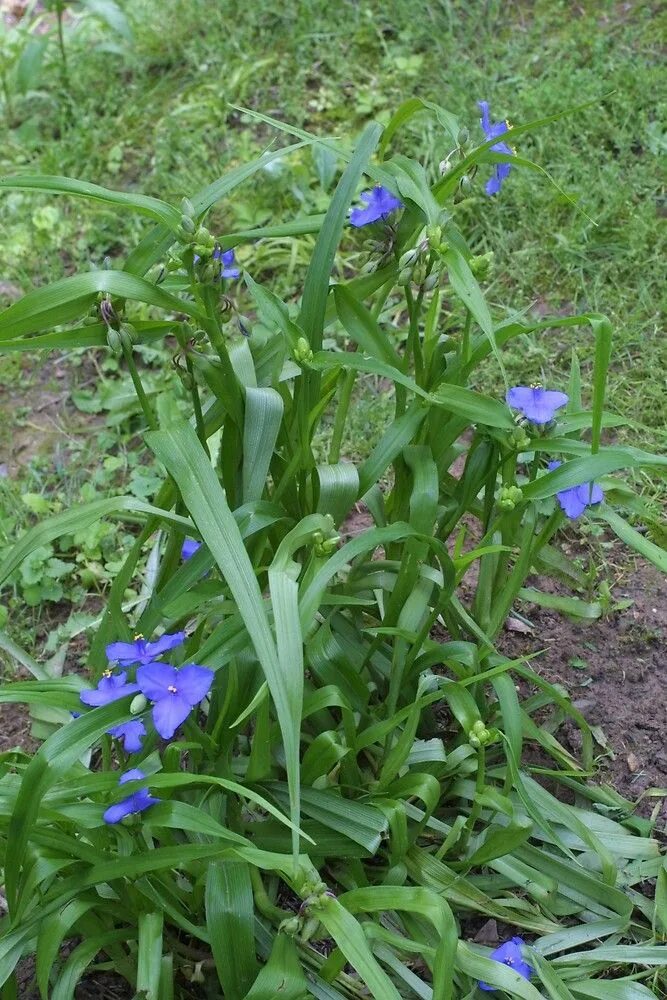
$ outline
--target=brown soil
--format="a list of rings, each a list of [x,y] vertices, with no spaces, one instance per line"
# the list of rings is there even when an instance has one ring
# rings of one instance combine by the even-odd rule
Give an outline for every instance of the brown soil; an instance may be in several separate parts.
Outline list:
[[[586,625],[576,624],[554,612],[530,606],[523,608],[534,627],[532,634],[505,633],[500,644],[506,654],[513,656],[544,650],[543,655],[531,661],[531,666],[549,681],[562,684],[569,692],[574,704],[593,726],[601,727],[600,739],[608,741],[608,750],[600,748],[602,754],[600,779],[613,785],[620,794],[633,801],[650,788],[667,788],[667,580],[653,567],[639,561],[614,590],[614,600],[632,600],[631,607]],[[576,735],[567,728],[559,736],[574,751],[578,750]],[[650,812],[656,800],[649,796],[642,812]],[[663,816],[667,817],[667,800],[663,800]]]

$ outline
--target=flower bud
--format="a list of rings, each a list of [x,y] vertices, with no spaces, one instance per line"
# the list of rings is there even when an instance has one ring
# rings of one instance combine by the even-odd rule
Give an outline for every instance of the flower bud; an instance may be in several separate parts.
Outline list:
[[[527,450],[531,444],[531,439],[527,433],[525,428],[523,425],[519,425],[508,433],[508,442],[512,448],[514,450],[519,452]]]
[[[112,327],[107,327],[107,344],[114,355],[119,356],[123,354],[123,347],[120,333]]]
[[[438,284],[440,276],[439,272],[433,271],[424,279],[421,286],[424,291],[430,291]]]
[[[146,698],[143,694],[139,693],[133,699],[130,705],[130,713],[134,715],[141,713],[146,708],[147,704]]]
[[[189,198],[184,197],[181,202],[181,211],[183,215],[188,218],[193,219],[195,215],[195,210],[193,205]]]
[[[472,189],[472,183],[470,177],[467,175],[463,175],[460,180],[459,185],[460,191],[464,194],[468,194]]]
[[[493,268],[494,262],[494,252],[490,251],[484,254],[474,256],[469,260],[469,265],[474,276],[479,278],[483,278],[490,274]]]
[[[435,224],[427,226],[426,231],[427,240],[430,248],[435,250],[440,246],[442,239],[442,226]]]
[[[501,510],[510,511],[514,510],[516,506],[523,498],[522,490],[516,485],[505,486],[501,489],[498,501]]]
[[[190,235],[194,234],[196,229],[195,224],[192,218],[186,214],[181,217],[180,227],[185,233]]]
[[[419,250],[416,248],[412,248],[404,253],[400,258],[398,264],[400,270],[408,268],[415,264],[419,256]]]
[[[468,129],[466,127],[462,127],[459,131],[457,138],[457,143],[459,147],[464,147],[468,145],[470,137]]]
[[[447,173],[452,169],[452,165],[448,157],[439,163],[439,172],[443,177]]]
[[[300,337],[298,340],[293,352],[295,360],[300,364],[306,364],[313,360],[313,352],[306,338]]]
[[[215,247],[215,239],[206,227],[202,226],[199,226],[194,235],[194,241],[197,247],[210,248],[210,251],[213,251]]]
[[[410,284],[412,280],[412,268],[405,268],[398,273],[397,283],[402,286],[406,286]]]

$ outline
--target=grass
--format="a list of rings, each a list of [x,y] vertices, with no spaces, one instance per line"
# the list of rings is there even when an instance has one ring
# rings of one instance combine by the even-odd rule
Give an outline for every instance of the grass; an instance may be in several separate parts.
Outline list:
[[[477,98],[489,99],[494,119],[507,116],[516,124],[592,100],[596,105],[532,136],[520,149],[548,170],[579,208],[575,207],[539,174],[514,170],[500,198],[488,199],[480,182],[458,207],[481,252],[493,248],[496,262],[491,300],[541,314],[590,310],[608,313],[616,330],[609,407],[633,421],[632,440],[660,449],[667,415],[667,343],[658,326],[665,303],[660,261],[658,157],[665,146],[665,127],[655,95],[660,56],[659,4],[648,2],[476,2],[409,0],[328,3],[324,0],[296,0],[277,11],[271,4],[200,4],[138,0],[125,6],[135,34],[130,46],[95,21],[67,22],[70,91],[62,91],[55,40],[51,41],[36,92],[15,99],[0,152],[1,173],[36,172],[67,174],[119,189],[134,189],[175,202],[277,140],[272,131],[229,106],[244,105],[322,133],[351,134],[372,117],[385,121],[401,101],[414,94],[444,104],[479,136]],[[145,229],[143,221],[78,201],[12,193],[0,196],[0,275],[0,304],[22,290],[125,254]],[[327,194],[308,150],[288,168],[276,167],[217,210],[213,228],[221,232],[320,210]],[[560,330],[514,343],[507,356],[508,373],[522,381],[541,378],[564,388],[572,347],[581,353],[585,378],[592,352],[578,330]],[[50,498],[70,498],[97,458],[96,448],[81,446],[72,436],[67,461],[43,474],[51,456],[26,452],[19,493],[36,489]],[[244,251],[246,266],[256,274],[271,267],[277,292],[288,299],[297,290],[312,244],[307,237],[297,246],[278,241]],[[378,435],[390,402],[381,385],[369,384],[357,403],[346,454],[362,456]],[[11,426],[48,379],[27,355],[18,363],[11,358],[0,378],[7,391],[4,417]],[[74,401],[82,408],[101,409],[115,375],[78,358],[69,370]],[[401,140],[405,148],[417,149],[432,172],[449,150],[441,134],[425,119],[417,119]],[[132,447],[122,412],[108,441],[109,450]],[[654,481],[635,483],[651,498],[658,494]],[[498,383],[496,369],[488,368],[486,389]],[[117,486],[104,480],[96,486],[102,492]]]

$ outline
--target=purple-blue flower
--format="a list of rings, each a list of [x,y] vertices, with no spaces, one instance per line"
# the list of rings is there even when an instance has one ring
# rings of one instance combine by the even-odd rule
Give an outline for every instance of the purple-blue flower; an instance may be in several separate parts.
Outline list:
[[[150,795],[146,789],[142,788],[121,801],[110,806],[103,814],[104,821],[109,824],[117,823],[127,816],[141,812],[159,802],[160,800]],[[131,781],[145,780],[145,774],[140,769],[131,769],[120,777],[119,784],[124,784]]]
[[[139,719],[134,719],[122,724],[115,726],[108,730],[108,734],[123,742],[125,752],[130,753],[138,752],[142,747],[142,741],[146,733],[145,727],[143,721]]]
[[[179,669],[164,663],[154,663],[139,667],[137,671],[137,681],[140,689],[145,696],[154,703],[152,715],[155,728],[162,738],[171,739],[177,729],[184,721],[193,709],[209,692],[214,674],[211,669],[192,664],[188,664]]]
[[[514,937],[496,948],[489,957],[490,959],[501,963],[512,969],[525,979],[529,980],[532,972],[531,966],[523,960],[521,947],[524,943],[520,937]],[[480,989],[487,991],[493,991],[498,988],[482,982],[479,982]]]
[[[367,206],[363,208],[357,207],[352,209],[350,213],[350,224],[355,227],[361,227],[377,221],[386,217],[397,209],[403,207],[403,203],[387,189],[382,186],[377,186],[371,190],[361,193],[361,200]]]
[[[536,424],[547,424],[554,418],[556,411],[568,403],[569,397],[565,393],[553,390],[547,390],[539,386],[516,386],[509,389],[506,395],[506,401],[509,406],[520,411],[527,419]]]
[[[478,105],[482,115],[480,122],[487,141],[498,138],[509,130],[507,122],[491,122],[488,102],[479,100]],[[511,172],[511,165],[507,163],[497,163],[493,175],[486,184],[485,189],[487,195],[491,196],[499,193],[503,182]],[[508,155],[515,155],[512,149],[507,143],[500,141],[489,148],[494,152],[501,153]]]
[[[126,682],[126,671],[115,674],[109,670],[105,670],[96,688],[91,690],[85,690],[80,693],[80,700],[85,704],[93,707],[106,705],[127,695],[135,693],[139,690],[138,684]]]
[[[191,539],[186,539],[183,543],[181,551],[181,556],[183,560],[188,560],[198,551],[201,546],[201,543]]]
[[[556,495],[561,508],[569,519],[576,519],[583,513],[588,506],[600,503],[604,498],[603,490],[593,482],[589,482],[560,491]],[[558,468],[562,463],[555,460],[547,464],[548,471],[552,471]]]
[[[220,248],[216,248],[213,254],[213,259],[221,262],[221,270],[220,277],[230,279],[239,277],[241,272],[239,268],[235,266],[235,253],[233,249],[228,250],[223,252]]]
[[[183,643],[185,638],[184,631],[172,634],[165,634],[154,642],[146,641],[142,635],[135,636],[135,640],[131,643],[123,642],[117,642],[107,645],[106,654],[109,660],[116,661],[122,666],[129,666],[136,663],[145,664],[153,662],[163,653]]]

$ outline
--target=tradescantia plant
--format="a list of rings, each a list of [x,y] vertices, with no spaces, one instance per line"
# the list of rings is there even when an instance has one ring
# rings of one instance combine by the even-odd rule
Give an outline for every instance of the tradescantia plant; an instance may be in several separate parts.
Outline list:
[[[34,679],[2,685],[0,702],[26,702],[52,729],[36,754],[4,754],[0,779],[0,827],[7,909],[0,941],[0,982],[11,997],[17,963],[34,953],[40,996],[66,1000],[90,967],[116,970],[140,997],[321,998],[474,997],[480,988],[518,997],[654,997],[667,960],[666,874],[652,826],[614,792],[586,782],[593,769],[592,731],[569,699],[522,660],[509,661],[493,643],[532,570],[575,576],[558,547],[558,531],[569,517],[594,517],[664,569],[665,554],[621,516],[639,503],[612,472],[666,462],[636,448],[601,445],[602,428],[620,422],[602,408],[612,332],[604,316],[494,319],[481,287],[491,260],[472,252],[456,222],[459,193],[493,171],[495,195],[512,167],[536,167],[505,143],[552,119],[512,128],[491,125],[487,107],[481,107],[485,140],[476,146],[448,111],[416,99],[402,105],[385,129],[369,124],[354,149],[256,115],[299,141],[235,169],[179,206],[62,177],[5,177],[0,186],[84,197],[148,216],[154,223],[120,268],[78,274],[31,292],[0,315],[0,351],[112,349],[125,357],[144,413],[146,446],[164,467],[164,482],[151,505],[130,496],[92,502],[47,519],[18,540],[0,568],[4,582],[35,548],[103,517],[127,517],[139,526],[91,643],[88,676],[70,672],[56,679],[18,650]],[[210,233],[207,212],[274,159],[318,142],[344,166],[327,213],[237,233]],[[596,341],[592,386],[582,385],[576,358],[566,393],[555,386],[508,386],[506,399],[473,390],[510,339],[556,325],[588,327]],[[232,256],[236,246],[309,233],[317,235],[301,296],[287,304]],[[359,465],[342,458],[356,380],[379,375],[394,387],[395,412],[377,444]],[[148,398],[135,360],[134,345],[173,336],[190,417],[170,397]],[[431,113],[442,128],[443,173],[435,179],[415,159],[387,154],[396,131],[417,112]],[[139,604],[122,603],[148,546],[155,566]],[[477,918],[497,920],[509,939],[494,950],[474,942]],[[568,716],[582,731],[581,761],[557,741],[558,724]],[[358,501],[370,512],[366,531],[346,538],[346,517]],[[359,274],[345,250],[370,234],[373,246]],[[656,902],[634,887],[657,878]],[[568,610],[588,608],[572,596]]]

